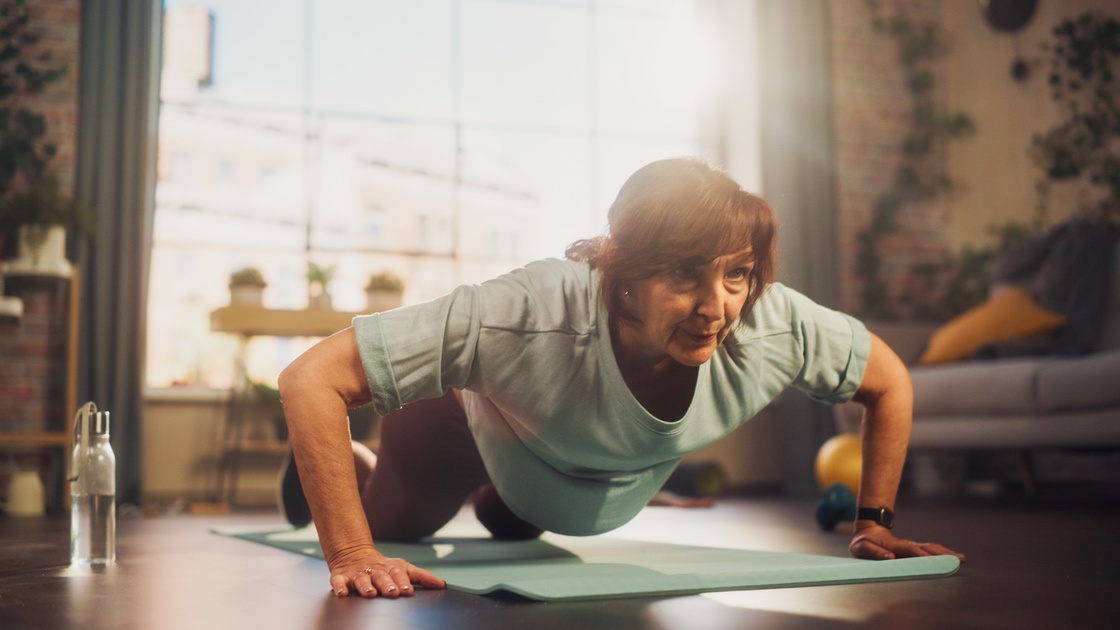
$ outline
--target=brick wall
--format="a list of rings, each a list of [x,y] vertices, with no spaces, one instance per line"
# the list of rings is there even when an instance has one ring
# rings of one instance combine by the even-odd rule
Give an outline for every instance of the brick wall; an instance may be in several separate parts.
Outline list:
[[[838,217],[839,307],[847,312],[859,312],[859,294],[863,284],[857,273],[858,234],[866,228],[877,198],[888,188],[898,163],[899,149],[910,122],[912,100],[907,90],[895,40],[873,30],[871,10],[865,0],[840,0],[830,3],[831,55],[833,85],[833,132]],[[917,263],[942,263],[949,248],[950,213],[948,203],[942,199],[930,203],[906,206],[899,216],[899,232],[883,239],[879,248],[890,302],[902,315],[911,310],[908,294],[936,291],[935,287],[924,287],[909,270]],[[880,0],[881,15],[904,11],[912,22],[941,20],[942,0]],[[934,68],[935,76],[944,73],[942,68]],[[938,85],[944,87],[944,81],[938,76]],[[944,154],[934,158],[944,160]]]
[[[3,403],[0,413],[0,432],[59,431],[65,427],[68,413],[63,407],[66,379],[66,344],[69,283],[65,279],[26,276],[6,278],[5,294],[18,296],[23,300],[24,314],[18,321],[7,318],[0,319],[0,356],[3,360],[0,370],[0,399]]]
[[[73,410],[63,410],[66,376],[66,327],[68,308],[69,283],[65,280],[34,277],[5,277],[4,295],[20,297],[24,304],[24,316],[18,320],[0,319],[0,433],[62,430],[68,423],[68,416]],[[49,51],[51,56],[50,64],[67,66],[68,74],[25,105],[46,114],[48,128],[47,140],[58,147],[53,163],[66,190],[72,189],[76,140],[80,10],[80,0],[27,0],[32,27],[42,36],[33,55]],[[39,459],[39,454],[16,454],[18,466]],[[2,465],[0,475],[6,476],[9,466]]]

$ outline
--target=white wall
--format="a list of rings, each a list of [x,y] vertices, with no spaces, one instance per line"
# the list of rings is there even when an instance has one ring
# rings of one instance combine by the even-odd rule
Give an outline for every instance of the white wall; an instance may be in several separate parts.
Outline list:
[[[978,2],[944,1],[944,30],[951,39],[945,73],[948,111],[960,111],[972,116],[977,132],[972,138],[949,144],[950,177],[960,186],[952,202],[952,248],[986,243],[986,226],[1011,220],[1030,221],[1037,201],[1034,183],[1040,174],[1026,154],[1032,135],[1049,129],[1063,117],[1047,89],[1048,60],[1040,45],[1052,37],[1051,30],[1059,21],[1092,11],[1120,18],[1120,3],[1110,0],[1068,0],[1060,2],[1039,2],[1033,20],[1016,35],[993,31],[983,21]],[[1070,186],[1055,188],[1050,207],[1049,223],[1068,216],[1077,203]],[[1024,83],[1011,79],[1010,67],[1017,56],[1041,62]]]

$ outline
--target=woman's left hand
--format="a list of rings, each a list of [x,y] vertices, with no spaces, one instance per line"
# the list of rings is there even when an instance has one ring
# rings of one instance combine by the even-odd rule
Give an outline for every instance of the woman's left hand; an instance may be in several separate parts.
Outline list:
[[[878,560],[886,560],[898,558],[939,555],[953,555],[960,559],[962,563],[966,561],[966,556],[935,543],[920,543],[895,537],[887,528],[872,522],[857,521],[854,528],[853,539],[849,547],[850,554],[855,558]]]

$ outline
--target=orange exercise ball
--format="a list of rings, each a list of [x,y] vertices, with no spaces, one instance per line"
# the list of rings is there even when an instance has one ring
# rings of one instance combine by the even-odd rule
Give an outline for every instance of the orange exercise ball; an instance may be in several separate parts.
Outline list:
[[[841,434],[827,440],[819,449],[815,464],[816,478],[819,486],[822,491],[837,483],[842,483],[848,487],[854,495],[858,495],[862,463],[862,450],[859,436],[852,434]]]

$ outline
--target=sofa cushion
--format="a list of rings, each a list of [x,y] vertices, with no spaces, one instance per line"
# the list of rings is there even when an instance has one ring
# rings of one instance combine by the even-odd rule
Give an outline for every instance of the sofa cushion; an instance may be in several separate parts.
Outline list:
[[[994,361],[969,361],[947,365],[921,366],[910,368],[915,395],[914,416],[929,416],[1044,413],[1120,407],[1120,351],[1110,351],[1084,356],[1010,359]]]
[[[1120,407],[1120,349],[1074,358],[1043,362],[1038,365],[1037,384],[1037,397],[1039,409],[1046,412],[1114,407]]]
[[[1050,333],[1064,325],[1066,321],[1062,315],[1042,308],[1026,290],[1013,286],[999,293],[980,306],[974,308],[948,322],[933,334],[925,351],[919,361],[922,365],[950,362],[970,357],[980,347],[990,343]]]
[[[1035,380],[1039,364],[1052,359],[1003,359],[996,364],[988,361],[967,361],[950,364],[912,367],[910,371],[915,394],[914,411],[916,416],[928,415],[1030,413],[1036,410]]]

